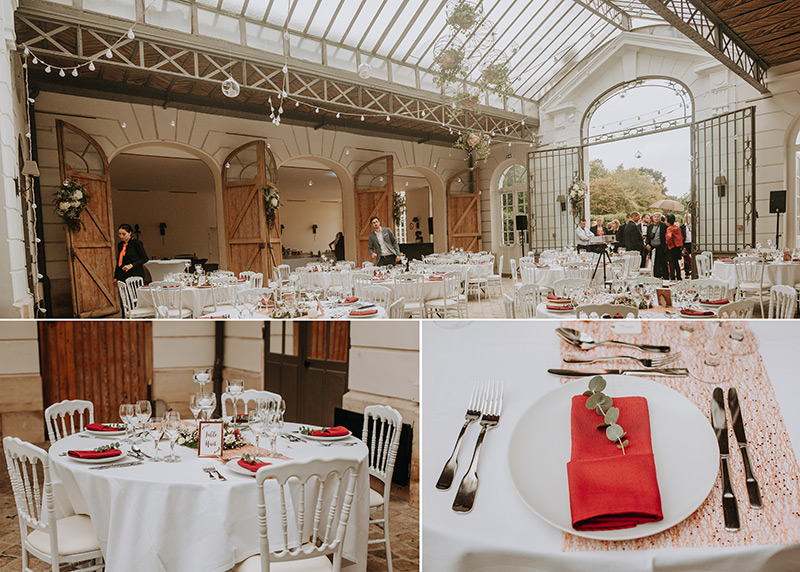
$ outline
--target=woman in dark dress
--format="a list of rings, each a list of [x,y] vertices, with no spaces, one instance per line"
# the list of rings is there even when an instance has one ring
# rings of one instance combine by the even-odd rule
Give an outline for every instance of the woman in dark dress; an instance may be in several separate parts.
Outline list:
[[[118,235],[121,240],[117,245],[117,263],[114,276],[116,280],[123,281],[132,276],[139,276],[144,278],[144,264],[149,260],[142,243],[138,240],[132,237],[133,228],[128,224],[121,224],[118,229]]]
[[[344,260],[344,237],[342,232],[338,232],[334,240],[329,244],[329,248],[333,249],[335,256],[338,261]]]

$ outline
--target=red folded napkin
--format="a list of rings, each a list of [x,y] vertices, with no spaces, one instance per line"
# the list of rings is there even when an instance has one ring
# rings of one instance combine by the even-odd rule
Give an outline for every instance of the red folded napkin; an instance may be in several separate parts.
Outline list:
[[[706,301],[701,301],[702,304],[715,305],[722,305],[730,303],[729,299],[718,299],[720,300]]]
[[[563,305],[556,305],[548,304],[547,303],[546,308],[550,310],[572,310],[573,308]]]
[[[607,314],[602,316],[602,318],[607,319],[624,319],[624,316],[620,313],[618,313],[612,316]]]
[[[549,268],[549,266],[547,265],[543,265],[536,263],[534,264],[536,268]]]
[[[571,415],[571,460],[567,463],[570,503],[573,527],[577,530],[613,530],[633,527],[639,524],[663,520],[660,495],[651,444],[648,402],[644,397],[630,397],[614,398],[614,406],[620,409],[619,424],[626,430],[629,443],[625,448],[625,454],[605,436],[605,431],[597,428],[603,418],[585,407],[587,396],[573,396]]]
[[[430,276],[429,279],[431,281],[443,281],[443,277],[441,276]]]
[[[123,430],[122,429],[103,424],[97,423],[91,423],[87,425],[86,424],[85,429],[91,431],[111,431],[115,432]]]
[[[731,262],[734,260],[731,258],[718,258],[717,261],[720,262]]]
[[[257,472],[261,467],[271,465],[271,463],[265,462],[261,462],[253,463],[239,459],[237,462],[239,466],[240,466],[253,472]]]
[[[571,302],[571,298],[566,298],[553,295],[549,295],[548,297],[547,295],[547,300],[561,302]]]
[[[357,302],[360,299],[357,297],[349,297],[344,300],[344,303],[349,304]]]
[[[683,309],[680,313],[684,315],[697,316],[707,316],[714,315],[714,312],[710,311],[704,311],[689,309]]]
[[[95,459],[119,456],[122,452],[118,449],[110,449],[105,451],[83,450],[69,450],[68,454],[70,457],[83,459]]]
[[[349,435],[349,431],[346,427],[340,426],[332,427],[320,430],[316,430],[309,433],[311,436],[324,437],[332,437],[345,435]]]
[[[354,316],[362,316],[376,314],[378,313],[378,309],[374,308],[373,309],[359,310],[355,310],[351,311],[349,315]]]

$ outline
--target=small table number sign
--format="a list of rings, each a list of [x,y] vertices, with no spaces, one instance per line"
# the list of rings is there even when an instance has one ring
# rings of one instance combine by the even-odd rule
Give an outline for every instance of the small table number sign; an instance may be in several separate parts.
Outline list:
[[[221,457],[223,450],[224,427],[222,421],[202,421],[199,423],[198,436],[198,457]]]

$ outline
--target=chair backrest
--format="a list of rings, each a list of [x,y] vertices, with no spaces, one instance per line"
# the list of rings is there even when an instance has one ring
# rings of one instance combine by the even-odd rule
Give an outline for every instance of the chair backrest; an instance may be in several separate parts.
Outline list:
[[[235,283],[224,283],[212,282],[211,287],[213,302],[216,308],[222,305],[235,305],[238,285]]]
[[[500,255],[499,261],[497,269],[497,274],[501,276],[502,278],[503,270],[504,255]]]
[[[420,303],[423,299],[423,276],[420,274],[404,274],[395,277],[394,284],[394,292],[399,297],[404,297],[408,303]]]
[[[514,284],[516,284],[518,281],[517,265],[516,260],[512,258],[509,262],[510,262],[511,272],[511,276]]]
[[[563,266],[566,279],[575,278],[590,280],[592,271],[592,264],[588,262],[582,262],[580,263],[569,263]]]
[[[253,272],[249,278],[250,288],[263,288],[263,273],[257,273]]]
[[[362,287],[362,292],[360,298],[361,301],[375,304],[387,310],[392,300],[392,293],[391,289],[385,286],[375,285],[371,285]]]
[[[726,282],[720,279],[708,278],[699,278],[687,282],[688,288],[693,289],[698,292],[700,301],[717,300],[728,297],[728,286]]]
[[[288,264],[282,264],[275,267],[273,271],[274,280],[278,282],[279,284],[284,281],[288,280],[291,270]]]
[[[247,414],[252,404],[257,404],[258,401],[271,401],[279,404],[281,399],[281,395],[265,390],[256,390],[250,389],[244,391],[239,395],[237,403],[244,403],[244,414]],[[229,415],[227,405],[228,403],[233,404],[233,399],[231,395],[227,393],[222,393],[222,399],[221,408],[223,417]]]
[[[255,273],[254,271],[242,271],[238,274],[240,279],[245,279],[249,281],[251,278]]]
[[[521,277],[521,282],[524,284],[535,284],[536,267],[532,266],[527,266],[520,269]]]
[[[169,318],[169,310],[177,310],[179,313],[182,306],[182,302],[183,284],[179,282],[163,281],[158,282],[153,282],[148,286],[152,294],[155,308],[155,316],[158,318]]]
[[[20,525],[23,536],[27,536],[27,529],[31,528],[48,534],[54,569],[58,571],[58,537],[56,523],[54,492],[50,473],[48,453],[42,449],[15,437],[6,436],[3,440],[6,461]]]
[[[460,272],[452,271],[447,273],[443,276],[444,290],[444,298],[448,300],[456,300],[462,292],[462,280]]]
[[[746,283],[762,283],[765,265],[765,261],[759,257],[738,257],[734,259],[734,266],[737,279],[739,284]]]
[[[695,261],[697,268],[698,276],[701,278],[707,278],[711,276],[712,270],[712,265],[711,258],[704,253],[700,253],[695,256]]]
[[[300,560],[332,554],[332,572],[340,572],[344,539],[348,524],[358,475],[358,461],[341,459],[314,459],[303,462],[289,462],[266,466],[259,469],[256,475],[259,542],[262,572],[269,572],[271,563]],[[267,510],[267,498],[274,498],[274,487],[279,487],[280,510]],[[269,529],[271,524],[278,532],[272,538],[283,539],[284,546],[279,549],[270,548]],[[288,542],[295,530],[300,535],[299,545]]]
[[[572,278],[564,278],[566,279],[561,279],[554,282],[553,287],[555,295],[560,296],[564,296],[567,291],[578,289],[584,289],[590,286],[590,282],[588,279]]]
[[[211,276],[214,277],[235,277],[235,273],[232,271],[226,270],[222,270],[218,269],[211,272]]]
[[[794,317],[797,304],[797,292],[794,287],[786,285],[775,285],[770,288],[769,318],[790,319]]]
[[[86,425],[94,422],[94,407],[92,401],[80,400],[65,400],[53,404],[46,408],[44,414],[50,442],[52,445],[62,438],[83,430]]]
[[[504,306],[505,319],[516,319],[516,314],[514,304],[514,299],[504,292],[502,294]]]
[[[528,256],[524,257],[520,257],[519,262],[519,267],[520,269],[525,267],[526,266],[535,266],[535,258],[531,256]]]
[[[389,307],[387,312],[390,319],[402,319],[406,317],[405,310],[405,306],[406,298],[400,297],[393,302]]]
[[[395,463],[402,425],[402,417],[400,413],[390,406],[372,405],[364,408],[364,419],[362,431],[362,440],[369,448],[369,471],[370,475],[379,479],[384,483],[387,493],[390,486]],[[384,499],[388,501],[388,495],[384,495]]]
[[[540,301],[542,296],[547,290],[534,284],[523,284],[517,292],[517,297],[519,317],[525,319],[531,319],[536,317],[536,308]]]
[[[125,280],[125,284],[127,289],[130,302],[132,308],[136,308],[138,303],[138,289],[144,285],[144,279],[140,276],[131,276]]]
[[[665,281],[661,278],[649,276],[640,276],[642,277],[637,277],[636,282],[641,285],[654,285],[658,287],[662,287]]]
[[[585,305],[579,306],[575,309],[577,319],[593,318],[601,318],[608,316],[612,318],[620,315],[624,318],[638,318],[639,314],[639,309],[628,305],[607,304],[589,304]]]
[[[754,306],[754,301],[745,299],[727,304],[722,306],[718,309],[718,318],[737,319],[748,319],[752,318]]]
[[[372,282],[373,278],[373,274],[369,272],[356,272],[352,274],[354,294],[359,298],[363,296],[363,289],[367,286],[373,285]]]
[[[124,312],[126,318],[130,318],[131,304],[129,297],[128,289],[123,281],[117,281],[120,298]]]

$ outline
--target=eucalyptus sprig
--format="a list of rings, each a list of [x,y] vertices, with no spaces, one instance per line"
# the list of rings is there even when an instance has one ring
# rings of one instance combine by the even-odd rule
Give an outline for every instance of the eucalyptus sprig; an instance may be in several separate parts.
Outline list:
[[[108,444],[104,445],[103,445],[94,449],[94,451],[99,452],[105,452],[110,450],[119,448],[120,447],[120,443],[116,442]]]
[[[258,455],[252,455],[245,453],[241,456],[241,460],[246,462],[250,464],[257,464],[261,462],[257,456]]]
[[[317,430],[311,427],[302,426],[299,428],[299,432],[304,435],[309,435],[311,432]]]
[[[606,386],[606,380],[601,376],[595,376],[589,382],[589,389],[582,394],[588,397],[585,405],[587,409],[594,409],[598,415],[602,415],[604,419],[603,423],[598,425],[598,429],[605,429],[606,436],[609,440],[617,442],[617,446],[625,455],[625,447],[629,443],[627,439],[622,440],[626,433],[623,429],[617,422],[620,414],[620,410],[613,406],[613,399],[609,396],[603,393]]]

